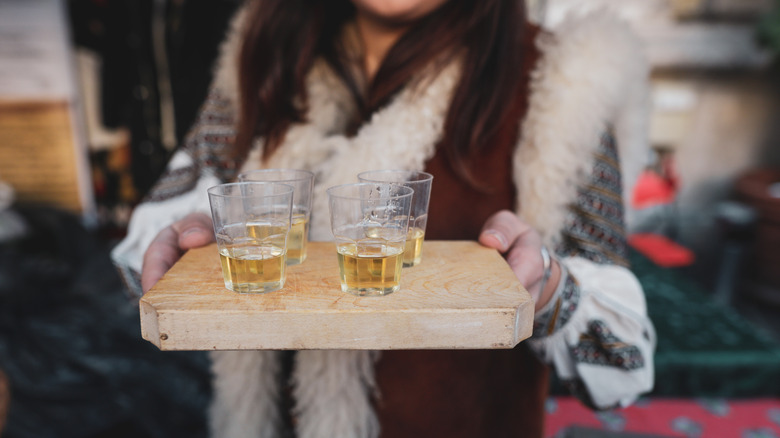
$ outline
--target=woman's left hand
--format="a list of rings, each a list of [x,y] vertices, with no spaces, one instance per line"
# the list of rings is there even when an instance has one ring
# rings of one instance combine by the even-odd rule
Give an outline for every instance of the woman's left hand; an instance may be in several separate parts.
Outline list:
[[[556,288],[560,279],[560,268],[555,260],[551,259],[551,274],[542,291],[541,284],[544,273],[544,263],[541,251],[542,245],[542,239],[538,232],[512,212],[508,210],[502,210],[489,217],[483,226],[478,242],[485,246],[496,249],[504,255],[511,268],[520,282],[528,291],[535,302],[535,311],[541,309],[549,300]]]

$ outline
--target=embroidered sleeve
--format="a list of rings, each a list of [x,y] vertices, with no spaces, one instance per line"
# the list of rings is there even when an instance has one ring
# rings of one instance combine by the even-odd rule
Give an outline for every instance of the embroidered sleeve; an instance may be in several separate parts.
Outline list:
[[[588,181],[579,188],[576,200],[570,207],[566,227],[562,233],[562,242],[556,250],[558,255],[583,257],[598,263],[609,263],[628,267],[624,218],[624,209],[622,199],[622,186],[618,155],[614,138],[608,130],[601,137],[600,145],[595,154],[593,169]]]
[[[615,264],[622,266],[627,266],[625,226],[623,218],[624,214],[621,191],[621,177],[616,145],[611,132],[605,130],[600,139],[600,143],[594,155],[594,163],[590,177],[578,190],[576,199],[570,206],[562,236],[561,242],[555,251],[558,256],[579,256],[598,263]],[[563,270],[559,286],[549,303],[535,315],[534,336],[549,336],[565,324],[576,309],[581,296],[578,282],[569,275],[568,271]]]
[[[652,358],[655,345],[655,332],[647,314],[643,292],[640,284],[628,268],[620,173],[614,139],[609,133],[602,135],[590,178],[579,188],[577,198],[571,205],[560,245],[556,249],[562,271],[561,281],[550,302],[535,315],[533,338],[528,342],[541,358],[552,365],[564,385],[585,404],[594,409],[606,409],[630,404],[640,394],[652,389],[654,375]]]
[[[145,198],[144,202],[159,202],[179,196],[192,190],[195,186],[199,177],[205,172],[213,173],[221,180],[226,181],[235,178],[240,163],[231,157],[230,151],[235,135],[234,118],[231,104],[217,90],[211,89],[193,125],[176,154],[185,154],[189,159],[186,165],[177,166],[177,156],[172,159],[166,170]],[[185,162],[180,158],[178,162]]]
[[[143,257],[147,247],[160,230],[188,214],[196,211],[209,212],[206,189],[235,177],[239,167],[237,161],[231,158],[229,151],[234,138],[234,118],[231,104],[218,92],[212,89],[185,141],[173,155],[167,166],[166,170],[144,199],[133,211],[126,236],[112,251],[112,257],[131,294],[141,297],[140,276]]]
[[[570,319],[576,309],[580,299],[580,289],[579,285],[574,277],[569,275],[565,267],[561,266],[562,270],[561,280],[556,291],[554,292],[553,297],[535,316],[533,330],[533,337],[537,337],[549,336],[565,325]]]

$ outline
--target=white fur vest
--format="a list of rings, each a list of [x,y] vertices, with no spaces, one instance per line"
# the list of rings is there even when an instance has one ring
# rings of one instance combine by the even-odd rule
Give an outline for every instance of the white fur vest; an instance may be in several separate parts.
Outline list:
[[[612,127],[619,145],[626,193],[638,174],[646,147],[645,139],[647,72],[640,45],[624,25],[608,17],[593,15],[565,20],[554,33],[542,34],[536,41],[542,55],[531,77],[528,112],[521,124],[513,163],[520,216],[539,231],[548,244],[554,243],[564,222],[568,204],[575,198],[578,185],[591,169],[591,155],[605,129]],[[268,167],[305,168],[317,172],[313,211],[312,239],[330,239],[325,188],[352,181],[359,171],[380,168],[405,168],[422,170],[440,135],[450,95],[459,75],[457,65],[450,66],[424,87],[402,91],[388,106],[378,112],[352,139],[341,135],[352,107],[346,88],[322,65],[314,68],[308,82],[310,101],[309,123],[292,126],[283,144],[267,163]],[[305,351],[298,353],[294,373],[297,431],[300,437],[375,437],[380,432],[370,401],[374,388],[373,365],[378,353],[357,351]],[[212,352],[215,394],[210,414],[213,437],[277,437],[278,352]],[[214,86],[235,105],[237,101],[236,57],[242,20],[239,15],[223,48]],[[260,164],[258,143],[243,168],[247,169]]]

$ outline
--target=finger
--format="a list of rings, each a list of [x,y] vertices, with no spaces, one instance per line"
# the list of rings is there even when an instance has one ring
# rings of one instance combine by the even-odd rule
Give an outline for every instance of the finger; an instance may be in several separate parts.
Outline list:
[[[538,295],[538,291],[534,290],[534,286],[538,286],[544,272],[544,265],[541,254],[541,237],[530,229],[518,236],[507,254],[506,258],[508,263],[518,279],[532,294]]]
[[[513,213],[507,210],[502,210],[488,218],[483,227],[479,237],[479,241],[482,245],[499,250],[500,252],[505,253],[520,235],[530,230],[530,227],[522,221]]]
[[[182,252],[178,244],[178,233],[171,227],[165,227],[155,238],[151,243],[144,255],[142,270],[141,281],[143,292],[146,293],[166,273],[181,256]]]
[[[211,217],[203,213],[193,213],[186,216],[172,225],[172,229],[178,234],[178,248],[184,250],[191,249],[203,246],[215,241],[215,239]]]

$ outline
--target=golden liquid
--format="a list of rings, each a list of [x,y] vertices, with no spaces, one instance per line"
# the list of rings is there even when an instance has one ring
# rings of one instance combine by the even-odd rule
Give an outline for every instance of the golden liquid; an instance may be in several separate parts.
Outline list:
[[[273,225],[265,223],[247,223],[247,236],[254,239],[263,240],[269,239],[278,240],[282,240],[282,242],[273,242],[281,246],[284,244],[284,238],[288,231],[287,232],[286,226],[277,225]]]
[[[404,254],[403,266],[408,267],[415,266],[421,262],[423,241],[424,239],[424,230],[414,227],[413,228],[409,228],[405,245]]]
[[[337,245],[342,290],[356,295],[385,295],[398,290],[400,286],[400,278],[403,261],[403,247],[399,245],[393,245],[389,242],[370,239],[371,241]]]
[[[244,244],[225,247],[220,252],[220,256],[225,286],[232,291],[243,293],[259,293],[277,290],[283,288],[285,277],[285,253],[283,248],[272,246],[249,246]]]
[[[293,265],[302,263],[306,259],[307,253],[307,248],[309,223],[304,214],[293,214],[292,218],[292,222],[287,244],[287,265]]]

